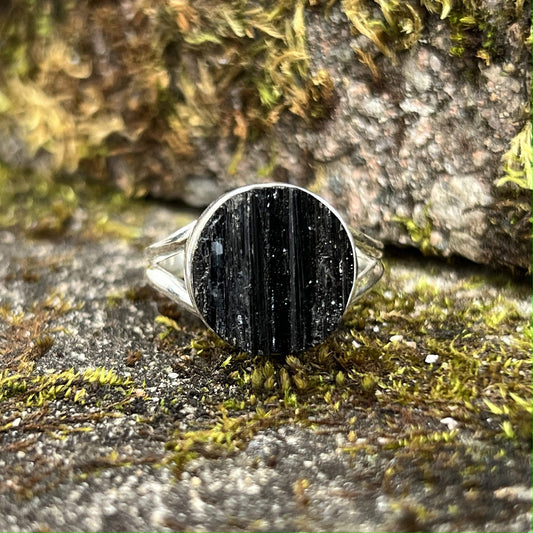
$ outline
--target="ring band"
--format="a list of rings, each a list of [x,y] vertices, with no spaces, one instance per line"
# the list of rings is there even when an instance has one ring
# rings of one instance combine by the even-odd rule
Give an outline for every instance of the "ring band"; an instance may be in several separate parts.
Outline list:
[[[147,263],[146,276],[153,286],[199,318],[223,340],[245,352],[263,355],[296,353],[322,343],[339,325],[347,309],[379,280],[383,272],[381,244],[363,233],[350,229],[335,209],[317,195],[297,186],[278,183],[271,183],[243,187],[226,193],[207,208],[198,219],[147,248],[145,255]]]

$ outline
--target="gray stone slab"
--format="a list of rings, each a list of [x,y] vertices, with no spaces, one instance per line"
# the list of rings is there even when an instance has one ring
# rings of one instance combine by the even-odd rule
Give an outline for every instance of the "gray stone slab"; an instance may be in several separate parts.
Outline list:
[[[153,208],[139,240],[128,243],[118,240],[31,240],[5,231],[0,238],[0,530],[7,531],[526,531],[531,529],[531,436],[526,424],[532,418],[509,397],[499,397],[502,387],[523,399],[531,380],[530,353],[526,332],[532,315],[530,287],[465,263],[449,266],[419,258],[388,258],[385,278],[325,346],[298,357],[280,359],[241,355],[207,333],[204,326],[146,285],[142,267],[142,246],[173,231],[175,216],[169,209]]]

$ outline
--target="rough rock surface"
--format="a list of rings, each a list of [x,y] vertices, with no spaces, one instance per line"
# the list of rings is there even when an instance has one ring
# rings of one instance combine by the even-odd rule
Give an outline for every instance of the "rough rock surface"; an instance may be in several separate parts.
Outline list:
[[[351,222],[388,243],[419,246],[426,251],[446,256],[457,254],[480,263],[516,265],[527,269],[531,263],[530,223],[524,218],[522,230],[511,236],[501,214],[504,195],[495,185],[502,172],[502,158],[511,140],[522,129],[525,119],[524,112],[531,90],[531,62],[521,43],[511,40],[497,63],[486,65],[480,60],[452,57],[449,30],[444,22],[429,21],[422,40],[412,49],[399,55],[396,64],[385,57],[375,58],[381,72],[377,79],[372,77],[368,67],[355,59],[352,48],[361,45],[361,37],[352,37],[346,15],[334,8],[328,21],[311,13],[308,18],[309,47],[313,71],[326,70],[334,81],[336,102],[330,118],[315,131],[287,118],[278,125],[275,132],[277,151],[275,177],[307,186],[323,194],[346,214]],[[224,146],[217,145],[217,161],[211,168],[211,156],[204,159],[207,172],[216,177],[222,189],[256,180],[256,169],[268,164],[272,139],[256,142],[250,158],[241,162],[238,172],[232,177],[224,166]],[[179,189],[165,188],[156,194],[170,197]],[[531,201],[531,191],[524,191],[526,204]]]
[[[530,224],[524,219],[519,234],[510,235],[502,216],[504,194],[494,185],[502,173],[502,158],[511,140],[522,128],[525,120],[524,111],[530,92],[531,66],[528,54],[516,53],[523,45],[510,41],[509,48],[498,62],[487,66],[481,60],[463,59],[451,56],[449,30],[444,22],[429,22],[424,39],[412,49],[400,55],[395,63],[384,57],[376,58],[380,71],[378,80],[372,77],[368,67],[355,59],[352,48],[361,44],[361,38],[352,37],[346,15],[334,8],[328,21],[311,13],[308,18],[309,47],[313,71],[326,70],[333,78],[336,102],[330,117],[316,129],[305,128],[297,119],[288,117],[275,127],[276,156],[273,177],[306,186],[322,194],[345,213],[353,224],[363,227],[387,243],[419,246],[430,252],[447,256],[457,254],[480,263],[516,265],[527,269],[531,263],[529,232]],[[188,174],[185,166],[168,185],[156,181],[153,185],[154,194],[166,198],[179,197],[190,201],[207,203],[225,189],[259,180],[257,169],[270,165],[273,140],[269,138],[258,140],[233,175],[228,170],[233,154],[225,140],[211,139],[214,148],[200,150],[205,170],[197,185],[206,195],[199,195],[195,183],[198,174]],[[201,186],[206,176],[213,176],[211,188]],[[524,191],[525,201],[530,202],[530,191]],[[188,196],[187,190],[197,191],[194,198]],[[185,191],[178,185],[188,183]]]
[[[0,233],[0,531],[466,531],[527,531],[531,529],[531,386],[530,287],[466,263],[450,266],[417,258],[388,258],[385,279],[354,310],[324,348],[284,359],[244,356],[210,336],[202,325],[145,285],[142,267],[142,246],[173,231],[183,218],[166,208],[155,207],[134,216],[141,235],[133,241],[67,235],[50,240],[29,240],[16,230]]]
[[[196,304],[209,327],[225,340],[244,351],[262,355],[285,354],[302,351],[322,342],[336,329],[348,304],[357,265],[354,261],[350,239],[340,220],[322,203],[308,193],[296,188],[279,185],[273,188],[242,192],[233,196],[215,211],[198,238],[197,248],[191,251],[194,266],[191,270],[191,283]]]

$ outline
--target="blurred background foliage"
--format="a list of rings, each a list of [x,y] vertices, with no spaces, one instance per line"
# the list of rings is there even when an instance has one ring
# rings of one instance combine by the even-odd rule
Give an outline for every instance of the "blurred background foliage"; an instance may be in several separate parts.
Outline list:
[[[302,117],[313,117],[313,100],[329,97],[332,82],[324,72],[307,80],[308,62],[305,44],[304,1],[281,2],[269,8],[246,1],[221,2],[149,1],[119,2],[13,0],[3,4],[1,11],[2,45],[0,49],[2,67],[0,101],[1,157],[6,163],[36,170],[70,173],[79,170],[97,178],[105,178],[116,154],[127,155],[138,176],[164,178],[165,157],[180,159],[196,156],[192,138],[225,135],[244,140],[277,122],[280,115],[286,109]],[[119,185],[129,194],[143,195],[142,180],[125,178]]]
[[[49,217],[48,229],[54,232],[67,224],[81,199],[88,181],[110,183],[110,175],[126,197],[144,197],[151,179],[173,184],[180,163],[201,158],[202,141],[215,137],[228,139],[235,153],[229,171],[245,156],[249,142],[268,131],[287,112],[302,121],[302,127],[314,127],[327,116],[335,98],[333,82],[327,71],[310,72],[307,44],[306,10],[314,10],[327,17],[333,4],[338,3],[352,26],[352,33],[364,36],[378,52],[394,61],[397,52],[413,46],[420,38],[426,16],[445,19],[451,28],[453,56],[469,53],[488,63],[502,44],[500,34],[475,0],[423,0],[419,3],[396,0],[292,0],[269,2],[262,0],[189,0],[3,0],[0,6],[0,202],[2,227],[11,227],[15,224],[14,211],[30,228]],[[531,125],[530,121],[504,160],[506,179],[531,190]],[[499,17],[503,26],[512,25],[523,8],[523,1],[516,0]],[[354,58],[377,70],[372,54],[356,48]]]

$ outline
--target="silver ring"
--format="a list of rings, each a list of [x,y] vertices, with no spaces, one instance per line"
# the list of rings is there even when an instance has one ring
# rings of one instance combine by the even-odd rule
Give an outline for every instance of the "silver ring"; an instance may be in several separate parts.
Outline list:
[[[263,355],[296,353],[322,343],[339,325],[347,309],[379,280],[383,272],[381,244],[363,233],[350,229],[335,209],[319,196],[297,186],[278,183],[269,183],[239,188],[225,194],[208,207],[198,219],[145,249],[146,275],[153,286],[202,320],[206,326],[228,343],[245,352]]]

